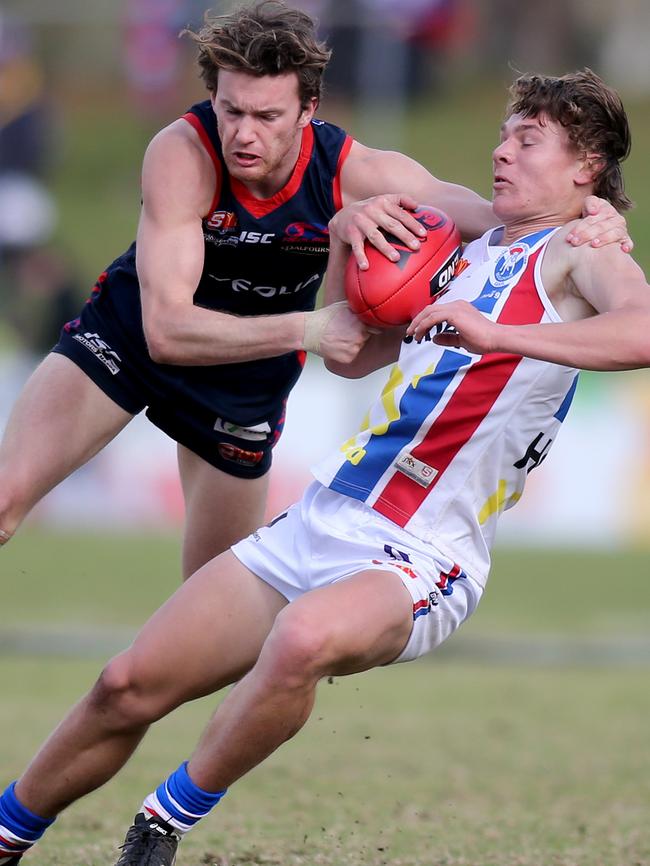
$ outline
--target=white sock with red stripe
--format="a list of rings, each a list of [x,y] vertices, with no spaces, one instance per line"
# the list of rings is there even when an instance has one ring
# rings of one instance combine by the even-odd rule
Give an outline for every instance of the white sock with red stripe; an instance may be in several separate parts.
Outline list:
[[[147,816],[156,815],[172,826],[179,836],[184,835],[220,801],[227,791],[209,792],[198,787],[189,776],[186,761],[166,780],[145,798],[141,811]]]

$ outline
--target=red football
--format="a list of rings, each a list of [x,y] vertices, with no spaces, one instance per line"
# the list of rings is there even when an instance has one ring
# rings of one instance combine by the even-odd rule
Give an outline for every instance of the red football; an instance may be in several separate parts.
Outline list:
[[[348,260],[345,273],[345,290],[350,308],[367,324],[377,327],[389,327],[409,323],[415,315],[445,290],[453,276],[456,264],[460,256],[461,246],[460,234],[451,218],[446,213],[429,206],[421,206],[412,214],[428,232],[420,240],[420,249],[414,252],[390,234],[385,236],[400,255],[399,261],[392,262],[370,244],[365,245],[369,268],[360,272],[353,254]]]

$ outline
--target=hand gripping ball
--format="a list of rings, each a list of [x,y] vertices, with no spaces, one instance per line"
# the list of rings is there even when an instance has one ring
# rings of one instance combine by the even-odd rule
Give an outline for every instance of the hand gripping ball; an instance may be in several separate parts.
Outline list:
[[[366,254],[369,265],[367,270],[359,270],[354,255],[350,255],[345,272],[345,290],[350,308],[368,325],[383,328],[406,324],[422,309],[445,291],[454,274],[455,267],[461,252],[461,237],[456,225],[447,214],[430,206],[421,206],[412,214],[426,230],[426,235],[421,238],[419,251],[412,250],[390,234],[385,237],[399,253],[400,259],[393,263],[374,247],[367,245]]]

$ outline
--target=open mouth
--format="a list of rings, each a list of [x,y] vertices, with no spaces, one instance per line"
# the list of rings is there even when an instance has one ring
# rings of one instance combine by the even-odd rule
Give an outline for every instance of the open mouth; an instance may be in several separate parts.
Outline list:
[[[238,152],[233,153],[234,158],[238,164],[245,167],[247,166],[251,166],[259,162],[261,158],[257,155],[251,153],[243,152]]]

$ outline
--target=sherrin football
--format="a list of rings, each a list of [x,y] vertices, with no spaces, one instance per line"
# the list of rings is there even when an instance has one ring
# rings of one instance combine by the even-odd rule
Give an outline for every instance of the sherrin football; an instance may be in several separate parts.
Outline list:
[[[460,234],[452,219],[442,211],[429,206],[421,206],[412,213],[427,232],[420,238],[420,250],[411,250],[395,237],[386,234],[387,239],[401,256],[398,261],[392,262],[371,245],[365,245],[369,266],[367,270],[360,270],[353,254],[348,260],[345,272],[345,291],[350,308],[368,325],[383,328],[406,324],[422,309],[445,291],[452,278],[461,250]]]

